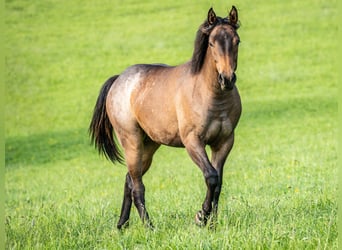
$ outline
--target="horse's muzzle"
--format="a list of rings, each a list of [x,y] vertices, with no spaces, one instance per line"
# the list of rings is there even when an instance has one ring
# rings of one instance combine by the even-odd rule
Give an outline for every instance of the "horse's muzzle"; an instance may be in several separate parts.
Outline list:
[[[236,79],[236,75],[237,74],[233,73],[230,79],[224,76],[226,75],[222,74],[219,74],[218,77],[218,81],[220,85],[222,90],[229,90],[229,91],[233,89],[237,78]]]

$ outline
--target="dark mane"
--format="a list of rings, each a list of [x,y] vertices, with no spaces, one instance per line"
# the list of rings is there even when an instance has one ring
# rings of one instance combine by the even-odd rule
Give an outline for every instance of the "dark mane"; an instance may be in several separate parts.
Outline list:
[[[209,36],[210,35],[203,32],[203,27],[205,27],[206,22],[199,27],[199,28],[197,32],[195,41],[194,45],[194,49],[191,61],[191,74],[195,74],[199,73],[203,65],[208,45]]]
[[[229,20],[226,18],[217,17],[216,21],[215,23],[211,25],[206,21],[200,26],[197,32],[194,45],[194,49],[191,61],[191,72],[192,74],[196,74],[200,72],[204,63],[208,45],[209,36],[214,27],[219,24],[223,24],[224,23],[229,24]]]

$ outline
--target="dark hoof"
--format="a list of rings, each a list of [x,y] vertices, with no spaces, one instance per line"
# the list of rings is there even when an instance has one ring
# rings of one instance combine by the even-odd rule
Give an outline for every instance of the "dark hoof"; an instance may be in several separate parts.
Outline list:
[[[209,226],[209,230],[215,231],[217,227],[218,223],[217,220],[213,219],[211,219],[210,222]]]
[[[155,230],[155,228],[151,222],[149,222],[145,224],[145,227],[150,230],[153,231]]]
[[[126,221],[126,222],[122,224],[120,223],[117,224],[117,229],[121,230],[124,229],[128,228],[129,226],[129,221]]]
[[[204,214],[203,211],[198,211],[195,216],[195,222],[197,226],[203,227],[205,226],[207,222],[207,218]]]

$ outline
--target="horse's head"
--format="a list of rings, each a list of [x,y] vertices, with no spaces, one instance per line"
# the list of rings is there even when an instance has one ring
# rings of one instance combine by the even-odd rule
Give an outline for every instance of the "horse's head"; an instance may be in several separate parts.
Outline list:
[[[209,10],[207,20],[207,25],[202,27],[202,31],[207,33],[209,35],[208,46],[208,53],[210,53],[215,63],[216,69],[218,73],[218,81],[220,85],[222,90],[232,90],[236,81],[236,76],[235,72],[237,68],[238,48],[240,40],[238,35],[237,30],[239,26],[237,9],[233,6],[231,10],[226,18],[217,17],[215,13],[212,8]]]

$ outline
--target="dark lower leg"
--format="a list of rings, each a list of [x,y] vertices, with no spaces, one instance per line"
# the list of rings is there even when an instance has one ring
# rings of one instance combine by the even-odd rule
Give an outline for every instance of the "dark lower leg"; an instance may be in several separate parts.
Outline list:
[[[214,197],[212,205],[212,213],[209,227],[212,229],[215,229],[217,224],[217,220],[218,206],[219,198],[221,190],[221,183],[219,183],[216,188],[214,192]]]
[[[211,214],[213,207],[213,202],[215,194],[215,190],[218,184],[218,177],[216,172],[209,175],[211,176],[206,177],[207,191],[206,197],[202,205],[202,210],[197,213],[196,216],[196,223],[200,226],[205,226]]]
[[[147,226],[152,228],[153,227],[151,222],[150,221],[148,213],[145,206],[145,197],[144,199],[145,189],[143,184],[142,182],[137,185],[136,184],[133,190],[133,197],[134,203],[138,211],[138,213],[143,223]]]
[[[214,193],[213,206],[212,212],[215,214],[217,214],[218,206],[219,198],[221,190],[221,184],[217,184],[219,185],[217,186]]]
[[[129,175],[127,172],[124,190],[124,196],[121,211],[120,217],[119,221],[117,225],[117,228],[120,229],[124,226],[128,226],[128,221],[129,219],[132,202],[132,189],[131,180]]]

